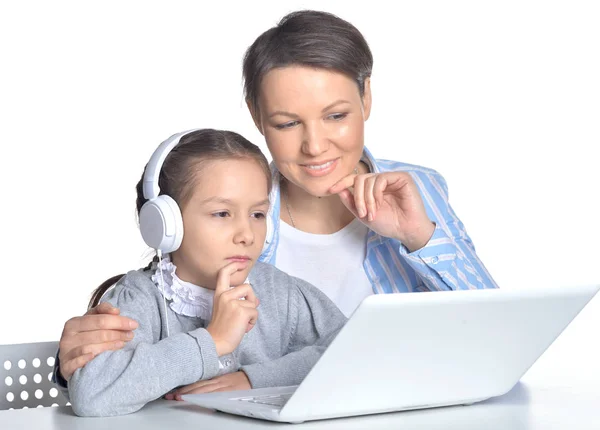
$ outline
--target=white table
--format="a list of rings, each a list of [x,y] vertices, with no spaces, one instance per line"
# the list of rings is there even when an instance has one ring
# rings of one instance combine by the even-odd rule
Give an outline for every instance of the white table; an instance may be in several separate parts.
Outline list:
[[[124,416],[107,418],[81,418],[74,416],[69,407],[0,411],[0,430],[106,430],[138,430],[171,429],[218,430],[263,428],[270,429],[280,428],[304,430],[311,429],[350,429],[455,430],[600,430],[600,354],[597,316],[600,311],[600,301],[593,301],[575,320],[524,376],[518,384],[506,395],[469,406],[459,406],[338,419],[308,422],[299,425],[275,423],[216,412],[183,402],[161,400],[151,403],[136,413]]]
[[[492,430],[520,430],[557,429],[600,430],[600,387],[594,384],[571,387],[528,383],[525,378],[513,390],[504,396],[469,406],[459,406],[349,418],[308,422],[298,425],[273,423],[211,411],[188,403],[162,400],[151,403],[137,413],[124,416],[107,418],[80,418],[73,415],[70,407],[48,408],[6,411],[0,411],[0,429],[5,430],[69,430],[73,429],[88,430],[104,429],[117,430],[188,429],[250,429],[254,428],[319,429],[363,429]]]

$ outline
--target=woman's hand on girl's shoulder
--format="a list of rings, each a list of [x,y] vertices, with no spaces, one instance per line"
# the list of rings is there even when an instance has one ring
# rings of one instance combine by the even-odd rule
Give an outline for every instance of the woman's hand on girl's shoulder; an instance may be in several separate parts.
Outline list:
[[[59,344],[59,372],[67,382],[76,370],[82,367],[100,353],[109,350],[117,350],[123,348],[126,342],[133,339],[133,331],[138,325],[137,321],[119,315],[119,309],[105,302],[89,310],[82,316],[72,318],[65,323]]]
[[[345,206],[369,228],[382,236],[396,239],[403,243],[411,252],[421,248],[430,240],[436,225],[429,219],[418,189],[411,175],[407,172],[385,172],[381,173],[351,174],[341,180],[330,188],[329,192],[338,195]]]

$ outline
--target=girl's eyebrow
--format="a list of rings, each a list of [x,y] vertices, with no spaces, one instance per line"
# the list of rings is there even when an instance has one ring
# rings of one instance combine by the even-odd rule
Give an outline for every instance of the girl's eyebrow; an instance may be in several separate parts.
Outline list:
[[[216,203],[228,205],[235,205],[235,202],[230,199],[219,197],[210,197],[201,201],[200,204],[205,205],[203,204],[212,203]],[[270,202],[268,198],[266,199],[261,201],[257,203],[253,204],[253,207],[257,206],[268,205]]]
[[[233,204],[232,200],[226,198],[216,197],[210,197],[201,201],[200,204],[215,203],[219,203],[228,205],[232,205]]]
[[[269,205],[270,202],[268,198],[266,199],[261,201],[253,205],[254,206],[252,207],[257,206]]]

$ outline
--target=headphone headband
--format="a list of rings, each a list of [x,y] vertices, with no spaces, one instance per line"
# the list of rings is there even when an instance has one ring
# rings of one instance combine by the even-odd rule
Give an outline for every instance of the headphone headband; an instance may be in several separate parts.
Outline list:
[[[167,156],[179,143],[182,137],[190,133],[201,129],[192,129],[187,131],[181,132],[173,135],[160,144],[151,156],[144,173],[143,184],[143,195],[145,199],[152,200],[159,196],[160,190],[158,182],[161,169]]]

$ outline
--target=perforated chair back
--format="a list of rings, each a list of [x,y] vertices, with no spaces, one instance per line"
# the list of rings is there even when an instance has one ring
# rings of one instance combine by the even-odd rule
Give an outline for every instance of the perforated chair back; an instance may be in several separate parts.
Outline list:
[[[42,407],[47,406],[64,406],[68,404],[67,400],[51,381],[55,358],[58,347],[58,342],[33,343],[6,345],[0,345],[0,381],[2,389],[0,389],[0,410]]]

